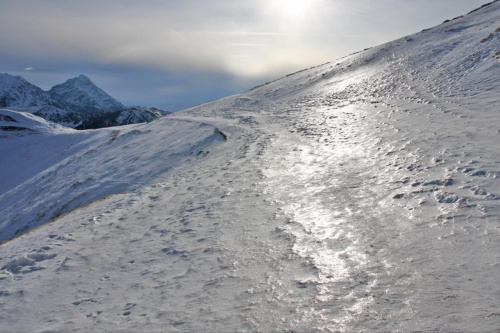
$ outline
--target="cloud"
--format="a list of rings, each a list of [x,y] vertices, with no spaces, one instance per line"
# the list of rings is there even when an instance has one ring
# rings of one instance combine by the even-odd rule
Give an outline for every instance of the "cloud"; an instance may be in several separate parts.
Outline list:
[[[233,93],[250,85],[264,82],[304,68],[334,60],[350,53],[412,33],[465,13],[481,5],[485,0],[423,0],[417,1],[381,0],[374,4],[373,0],[231,0],[206,1],[202,0],[106,0],[67,1],[63,0],[3,0],[0,15],[0,71],[14,72],[21,68],[27,68],[21,72],[43,83],[42,77],[48,77],[43,85],[48,86],[68,75],[86,74],[100,77],[115,76],[109,83],[110,87],[125,87],[118,82],[130,80],[129,90],[138,78],[156,85],[144,83],[126,96],[142,96],[165,93],[165,98],[173,98],[173,92],[191,91],[191,94],[211,98],[223,93]],[[195,84],[196,80],[204,82],[203,78],[210,78],[206,84]],[[155,75],[169,79],[158,80]]]
[[[362,0],[355,2],[344,0],[265,0],[237,1],[223,0],[212,2],[197,0],[171,1],[100,1],[90,0],[83,2],[52,0],[29,0],[17,1],[7,0],[0,15],[0,26],[3,31],[11,31],[0,36],[1,45],[11,48],[16,52],[60,59],[71,59],[108,65],[127,65],[167,71],[187,71],[222,72],[245,76],[265,75],[265,71],[293,70],[340,57],[350,52],[388,40],[389,32],[403,20],[409,18],[414,5],[398,2],[398,6],[394,8],[394,1],[384,0],[374,6],[372,1]],[[235,55],[254,58],[240,69],[234,61]],[[401,28],[392,33],[395,39],[405,33]],[[377,29],[385,34],[373,42]],[[243,45],[263,45],[258,47],[242,49]],[[23,23],[19,24],[19,17],[23,17]]]
[[[208,5],[204,2],[191,0],[183,2],[167,2],[149,1],[139,4],[135,2],[102,2],[88,1],[86,6],[76,2],[46,1],[32,1],[12,2],[0,16],[1,31],[16,31],[11,34],[2,34],[0,41],[19,54],[29,54],[47,58],[81,61],[110,65],[130,65],[166,71],[187,71],[222,72],[253,76],[258,72],[262,75],[266,69],[276,68],[276,63],[272,59],[281,58],[279,68],[296,67],[298,60],[289,61],[290,57],[282,57],[284,49],[296,48],[305,41],[294,41],[297,37],[294,32],[272,23],[272,18],[262,9],[266,6],[264,1],[246,2],[241,6],[232,1],[220,1]],[[244,51],[247,57],[254,57],[250,71],[237,67],[233,61],[235,53],[242,53],[241,45],[264,45],[268,48],[263,52]],[[302,52],[302,65],[318,59]],[[23,25],[19,25],[18,17],[23,17]],[[152,5],[151,10],[146,10],[147,4]],[[250,21],[244,14],[254,19]]]
[[[27,67],[23,70],[28,71],[33,71],[34,69],[34,67]]]

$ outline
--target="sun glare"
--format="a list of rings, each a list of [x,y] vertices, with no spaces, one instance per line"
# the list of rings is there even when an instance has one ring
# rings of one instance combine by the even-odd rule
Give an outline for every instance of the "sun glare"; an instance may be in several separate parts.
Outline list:
[[[280,15],[287,19],[294,19],[292,20],[300,19],[310,11],[319,0],[272,0],[271,5],[278,13]]]

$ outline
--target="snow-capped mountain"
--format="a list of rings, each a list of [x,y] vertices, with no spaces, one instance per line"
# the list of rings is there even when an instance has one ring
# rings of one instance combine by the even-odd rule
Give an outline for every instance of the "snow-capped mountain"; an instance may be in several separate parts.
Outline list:
[[[112,127],[138,123],[149,122],[170,113],[170,112],[161,110],[153,107],[132,107],[118,111],[102,113],[103,112],[98,112],[88,113],[83,115],[84,121],[79,125],[73,127],[77,129],[96,129],[106,127]]]
[[[145,112],[152,113],[150,114],[158,116],[162,116],[172,113],[169,111],[167,111],[159,109],[155,107],[147,106],[132,106],[128,108],[130,111]]]
[[[48,105],[39,108],[32,113],[46,120],[71,128],[78,128],[87,124],[90,117],[93,115],[88,113],[75,112],[64,109],[59,108]],[[25,109],[18,109],[19,111],[23,111]],[[100,115],[103,113],[98,113],[96,114]],[[105,125],[100,127],[106,127]]]
[[[0,331],[270,331],[323,332],[437,331],[490,332],[500,328],[500,226],[500,126],[500,1],[496,1],[469,14],[424,31],[283,78],[243,93],[178,112],[153,122],[100,130],[30,133],[12,129],[12,124],[33,121],[14,111],[0,111],[0,186],[0,262]]]
[[[151,107],[126,107],[94,84],[89,78],[83,75],[69,80],[62,84],[55,86],[47,92],[18,76],[12,76],[8,74],[0,74],[0,107],[14,108],[15,110],[29,112],[48,120],[71,128],[82,129],[92,129],[152,121],[170,112]]]
[[[119,102],[94,84],[86,75],[81,75],[76,78],[72,78],[61,84],[51,88],[48,92],[53,99],[59,102],[64,108],[77,112],[110,112],[122,110],[126,108],[123,104]]]
[[[21,108],[29,110],[37,110],[40,108],[45,106],[60,107],[50,96],[49,94],[38,87],[28,82],[20,76],[14,76],[4,73],[0,73],[0,107],[8,107]]]
[[[135,107],[131,107],[127,109],[122,111],[118,116],[116,122],[120,124],[131,124],[144,122],[148,122],[168,114],[171,112],[161,110],[153,107],[141,107],[137,106]]]

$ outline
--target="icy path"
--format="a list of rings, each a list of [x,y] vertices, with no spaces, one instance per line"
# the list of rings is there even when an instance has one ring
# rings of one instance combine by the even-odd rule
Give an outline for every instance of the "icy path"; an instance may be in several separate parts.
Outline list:
[[[444,123],[455,129],[468,118],[455,115],[435,118],[425,127],[420,125],[419,106],[414,104],[415,114],[393,119],[372,117],[380,107],[359,103],[338,107],[328,106],[324,98],[306,98],[294,109],[289,110],[280,122],[294,121],[296,132],[302,134],[301,138],[281,132],[269,154],[272,161],[265,173],[268,179],[269,190],[283,205],[283,214],[289,218],[283,230],[294,237],[294,252],[313,263],[318,274],[312,279],[302,281],[318,293],[313,313],[322,314],[317,329],[344,330],[445,330],[488,331],[498,327],[500,289],[496,281],[500,273],[498,231],[498,195],[487,191],[483,184],[498,194],[497,171],[496,153],[489,151],[488,139],[471,141],[472,149],[463,149],[460,135],[445,130]],[[387,104],[383,113],[396,109]],[[481,124],[485,130],[489,126],[487,120]],[[425,140],[429,146],[422,145],[420,140]],[[303,117],[309,111],[313,117]],[[297,117],[289,116],[296,111]]]
[[[287,105],[271,103],[247,112],[199,120],[217,126],[230,135],[228,142],[198,156],[186,167],[160,177],[155,184],[136,193],[122,194],[94,204],[2,246],[1,305],[3,316],[2,327],[15,331],[34,330],[91,330],[187,331],[200,330],[226,331],[319,330],[474,330],[481,321],[481,330],[494,329],[498,323],[498,243],[494,241],[498,231],[497,218],[478,211],[471,198],[458,215],[453,207],[459,199],[439,202],[441,196],[450,197],[468,182],[472,189],[478,189],[470,170],[447,171],[447,163],[455,163],[450,155],[446,161],[436,150],[431,157],[419,155],[409,136],[396,141],[394,122],[367,116],[378,110],[370,104],[354,103],[336,108],[319,96],[307,96]],[[482,195],[482,204],[496,203]],[[488,165],[476,162],[479,171]],[[417,174],[408,170],[414,167],[422,170]],[[23,308],[23,321],[19,317],[19,308]],[[427,137],[420,132],[414,139]]]

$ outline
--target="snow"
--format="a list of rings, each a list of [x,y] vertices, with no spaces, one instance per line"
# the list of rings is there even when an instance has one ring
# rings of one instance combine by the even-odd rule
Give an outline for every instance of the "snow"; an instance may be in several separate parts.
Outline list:
[[[498,139],[500,132],[500,64],[498,60],[500,1],[437,27],[272,82],[250,91],[169,115],[149,123],[83,132],[43,130],[36,134],[0,132],[0,234],[5,241],[22,228],[33,229],[0,245],[0,331],[323,331],[496,331],[500,326],[500,240],[500,167]],[[24,124],[34,120],[14,111],[0,111]]]
[[[183,121],[158,122],[151,126],[133,125],[97,131],[74,131],[54,124],[61,132],[36,131],[33,135],[15,136],[8,138],[10,143],[0,146],[0,150],[3,161],[0,198],[0,210],[3,218],[0,227],[2,231],[0,240],[7,239],[26,230],[39,226],[77,207],[110,195],[135,189],[147,184],[150,179],[195,157],[213,142],[222,141],[222,136],[214,132],[215,128],[199,122]],[[35,118],[42,124],[48,123],[41,118],[25,113],[21,113],[27,118],[20,122],[23,126],[38,129],[41,125],[32,124]],[[21,114],[12,111],[2,110],[6,115]],[[148,135],[154,131],[157,135]]]
[[[16,127],[22,130],[26,130],[32,133],[36,133],[48,135],[53,135],[69,133],[75,133],[75,130],[70,129],[61,125],[49,122],[35,115],[30,113],[11,110],[5,109],[0,109],[0,127]]]
[[[29,112],[34,112],[42,106],[56,103],[50,98],[49,94],[44,91],[40,88],[28,82],[19,76],[14,76],[4,73],[0,73],[0,107],[6,107],[6,106],[18,108],[23,108]]]
[[[56,100],[62,105],[69,110],[80,112],[103,111],[110,112],[125,109],[126,107],[94,84],[86,75],[81,75],[76,78],[70,79],[59,85],[52,87],[48,92],[54,100]]]
[[[163,113],[167,114],[171,112],[161,111],[158,109],[150,107],[132,107],[122,111],[117,118],[116,122],[119,124],[128,124],[144,122],[148,122],[163,116]]]
[[[12,76],[8,74],[0,74],[0,107],[23,112],[29,112],[50,121],[75,129],[91,129],[125,125],[151,121],[171,112],[157,109],[153,107],[133,107],[127,108],[98,87],[87,77],[83,75],[69,80],[62,84],[53,87],[48,93],[40,88],[31,84],[19,76]]]

